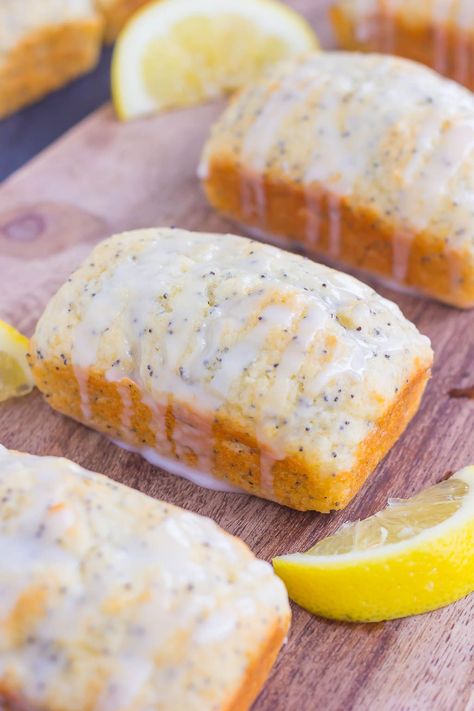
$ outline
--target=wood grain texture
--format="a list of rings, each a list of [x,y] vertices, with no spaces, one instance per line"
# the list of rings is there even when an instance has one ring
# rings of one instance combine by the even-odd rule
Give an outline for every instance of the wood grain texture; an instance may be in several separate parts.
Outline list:
[[[125,125],[118,124],[109,106],[91,116],[0,188],[0,315],[30,333],[49,296],[97,240],[117,230],[163,224],[222,232],[234,229],[207,206],[195,174],[199,153],[211,123],[223,106],[210,105]],[[394,299],[421,330],[432,338],[436,356],[435,368],[420,413],[347,510],[330,516],[297,512],[247,496],[210,492],[153,468],[137,456],[119,450],[99,435],[51,411],[37,393],[0,406],[0,441],[7,446],[41,454],[64,455],[89,468],[98,470],[145,492],[215,519],[223,528],[243,538],[259,556],[269,560],[274,554],[302,550],[333,531],[344,521],[369,515],[385,505],[388,496],[408,496],[456,469],[474,461],[474,400],[449,397],[449,391],[474,385],[474,312],[462,312],[431,302],[377,287],[380,292]],[[291,633],[266,686],[255,705],[253,711],[367,711],[474,711],[474,596],[434,613],[409,619],[371,625],[351,625],[320,620],[295,607]],[[329,46],[331,41],[326,18],[327,1],[295,0],[293,4],[306,14]]]

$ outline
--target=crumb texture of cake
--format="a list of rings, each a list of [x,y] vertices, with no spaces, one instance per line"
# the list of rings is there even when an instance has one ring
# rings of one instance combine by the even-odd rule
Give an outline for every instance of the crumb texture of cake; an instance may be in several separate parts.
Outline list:
[[[0,1],[0,118],[5,116],[40,98],[49,92],[62,86],[72,79],[90,70],[98,60],[103,34],[103,20],[96,11],[92,0],[4,0]]]
[[[262,79],[237,95],[213,129],[202,156],[200,172],[209,201],[215,208],[243,224],[316,254],[320,253],[355,268],[363,269],[461,308],[474,307],[474,99],[470,91],[409,60],[377,54],[333,52],[321,53],[282,64],[268,72]]]
[[[424,63],[469,88],[474,90],[474,3],[469,0],[391,0],[337,0],[331,8],[331,18],[336,36],[343,49],[357,49],[395,54]]]
[[[184,466],[213,477],[214,484],[234,487],[296,508],[326,511],[346,505],[413,417],[429,375],[432,358],[430,344],[393,304],[356,279],[294,254],[238,236],[195,233],[177,229],[159,228],[123,233],[101,243],[48,304],[32,339],[30,359],[36,383],[52,407],[102,432],[150,458],[162,457],[157,463]]]
[[[258,560],[240,540],[227,534],[212,521],[147,496],[61,458],[32,456],[0,448],[0,547],[2,562],[0,570],[0,705],[48,711],[212,711],[246,711],[263,684],[287,632],[291,616],[286,591],[268,563]]]

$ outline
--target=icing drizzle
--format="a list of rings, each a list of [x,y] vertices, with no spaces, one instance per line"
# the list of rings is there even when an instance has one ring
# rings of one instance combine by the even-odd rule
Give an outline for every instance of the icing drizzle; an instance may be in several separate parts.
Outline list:
[[[423,10],[416,7],[412,0],[342,0],[340,6],[347,9],[354,21],[354,35],[358,42],[384,53],[396,53],[396,41],[397,25],[404,13],[408,17],[413,14],[426,13],[425,22],[433,25],[432,67],[442,74],[450,76],[462,84],[470,85],[474,79],[474,65],[472,61],[472,44],[469,43],[468,30],[474,31],[474,6],[471,0],[432,0],[424,5]],[[459,30],[453,57],[449,56],[449,26]]]
[[[107,380],[116,384],[121,403],[118,432],[113,437],[154,463],[208,487],[234,489],[226,465],[225,448],[245,447],[239,437],[220,445],[224,448],[217,472],[214,425],[223,421],[248,434],[257,444],[246,451],[255,468],[253,488],[272,499],[275,463],[296,454],[326,461],[329,473],[348,468],[361,440],[412,371],[415,359],[431,360],[429,344],[401,314],[398,308],[353,278],[281,250],[233,235],[219,236],[166,229],[129,232],[102,243],[52,300],[40,322],[35,336],[37,347],[50,355],[58,348],[68,353],[81,386],[82,421],[95,425],[95,402],[89,398],[88,377],[91,369],[103,371]],[[149,428],[155,437],[153,443],[137,441],[137,408],[130,395],[132,386],[150,412]],[[58,344],[54,336],[58,328],[68,341]],[[379,400],[372,402],[370,393],[377,391]]]
[[[452,275],[451,292],[455,294],[459,283],[458,255],[472,246],[472,209],[468,191],[472,188],[474,136],[474,100],[471,93],[425,68],[398,58],[338,52],[317,54],[273,69],[260,83],[241,94],[217,125],[203,155],[202,164],[205,168],[222,147],[232,145],[242,167],[244,186],[250,172],[253,192],[259,195],[258,227],[268,233],[263,182],[269,165],[274,179],[281,179],[303,187],[306,203],[304,232],[308,246],[319,248],[322,216],[327,215],[328,231],[327,250],[334,259],[340,255],[343,232],[342,205],[347,201],[355,208],[368,206],[388,224],[393,224],[392,278],[403,285],[408,280],[413,237],[428,230],[449,263],[448,270]]]

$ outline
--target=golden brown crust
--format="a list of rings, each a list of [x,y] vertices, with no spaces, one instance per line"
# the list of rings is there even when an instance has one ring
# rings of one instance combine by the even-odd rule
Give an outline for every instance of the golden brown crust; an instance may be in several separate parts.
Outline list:
[[[355,25],[342,7],[334,6],[330,11],[333,28],[339,45],[345,49],[382,52],[386,52],[417,61],[435,69],[436,57],[435,46],[439,29],[434,22],[424,23],[414,23],[410,18],[399,15],[392,15],[380,8],[377,16],[371,18],[372,37],[363,43],[357,38]],[[474,32],[468,29],[455,27],[445,23],[442,27],[445,69],[442,73],[451,78],[461,81],[456,63],[456,49],[462,46],[468,61],[462,83],[474,91]],[[390,48],[384,44],[388,26],[390,31]]]
[[[430,373],[424,364],[417,366],[404,387],[379,420],[369,436],[360,446],[356,466],[334,478],[323,474],[317,462],[311,461],[311,467],[297,454],[275,463],[273,469],[274,492],[277,502],[299,510],[315,510],[323,512],[344,508],[358,491],[369,475],[399,437],[416,412]],[[91,370],[87,375],[91,412],[91,419],[85,422],[82,417],[79,389],[73,368],[59,359],[49,360],[31,356],[34,377],[37,385],[53,408],[106,434],[111,438],[119,439],[136,448],[153,447],[156,439],[151,410],[142,402],[142,394],[135,383],[127,379],[117,382],[108,381],[103,373]],[[261,495],[261,451],[258,443],[234,422],[216,419],[211,423],[203,420],[200,413],[193,412],[181,404],[177,408],[170,395],[165,415],[167,436],[174,456],[178,458],[173,441],[176,413],[208,436],[211,428],[213,440],[213,474],[222,479],[225,471],[225,480],[252,494]],[[123,403],[119,387],[129,387],[132,405],[131,429],[125,432],[121,424]],[[191,448],[184,464],[195,465],[196,457]]]
[[[104,2],[99,0],[99,9],[103,16],[105,21],[105,41],[110,44],[116,39],[121,30],[133,13],[146,4],[150,0],[112,0],[112,2]]]
[[[262,689],[269,675],[271,669],[280,651],[289,629],[291,618],[289,614],[288,617],[280,623],[275,623],[270,631],[266,640],[259,648],[255,650],[250,660],[240,686],[226,704],[222,706],[221,711],[248,711]],[[0,708],[4,711],[50,711],[50,709],[34,709],[18,696],[13,697],[10,690],[0,687]],[[68,711],[68,709],[55,707],[53,711]]]
[[[287,625],[283,626],[275,625],[268,637],[266,642],[254,655],[249,665],[245,676],[240,687],[227,704],[223,707],[222,711],[247,711],[262,689],[287,634],[290,622],[290,618],[288,618]]]
[[[221,711],[247,711],[255,700],[265,684],[274,663],[280,651],[289,629],[291,618],[290,616],[280,624],[275,623],[266,640],[259,648],[255,649],[239,688],[225,705],[221,707]],[[53,711],[49,708],[40,709],[34,708],[22,700],[20,696],[13,696],[11,691],[0,686],[0,702],[2,711]],[[55,707],[54,711],[69,711],[66,707]]]
[[[343,199],[324,191],[314,192],[312,200],[308,200],[308,192],[299,184],[277,177],[270,172],[264,176],[262,184],[266,205],[264,225],[257,210],[245,212],[241,200],[242,186],[255,184],[255,177],[240,170],[233,157],[222,154],[211,159],[204,185],[208,199],[217,210],[244,224],[252,225],[270,234],[287,238],[292,245],[302,247],[310,253],[330,254],[330,206],[338,205],[340,217],[340,250],[336,258],[353,267],[376,273],[388,279],[392,279],[394,260],[394,244],[400,240],[406,240],[409,245],[407,269],[403,285],[414,288],[460,308],[472,308],[474,304],[474,258],[467,252],[455,252],[445,246],[443,240],[434,240],[428,230],[417,234],[396,235],[396,226],[383,215],[377,214],[370,208],[354,207],[348,199]],[[318,241],[316,245],[308,243],[308,204],[318,204],[320,216]]]
[[[31,33],[15,46],[0,66],[0,118],[4,117],[42,97],[49,92],[62,86],[72,79],[90,70],[97,63],[101,45],[103,21],[98,17],[92,18],[78,19],[72,22],[46,27]]]

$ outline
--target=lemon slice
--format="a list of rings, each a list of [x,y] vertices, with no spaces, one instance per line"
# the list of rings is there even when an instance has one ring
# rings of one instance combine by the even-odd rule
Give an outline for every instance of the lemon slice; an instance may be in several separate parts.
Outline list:
[[[318,43],[313,31],[303,18],[284,4],[273,0],[160,0],[146,6],[132,18],[121,33],[114,52],[112,67],[112,96],[119,118],[124,119],[146,115],[159,110],[192,105],[237,89],[255,77],[269,64],[284,58],[314,50]]]
[[[444,606],[474,591],[474,466],[468,466],[448,479],[406,500],[392,500],[386,509],[365,520],[343,525],[335,534],[323,540],[306,552],[278,557],[273,560],[274,570],[284,581],[293,600],[312,613],[339,620],[362,621],[379,621],[421,613]]]
[[[0,402],[12,397],[24,395],[32,390],[33,386],[33,380],[30,368],[28,364],[26,356],[29,345],[29,340],[10,325],[0,319]]]

